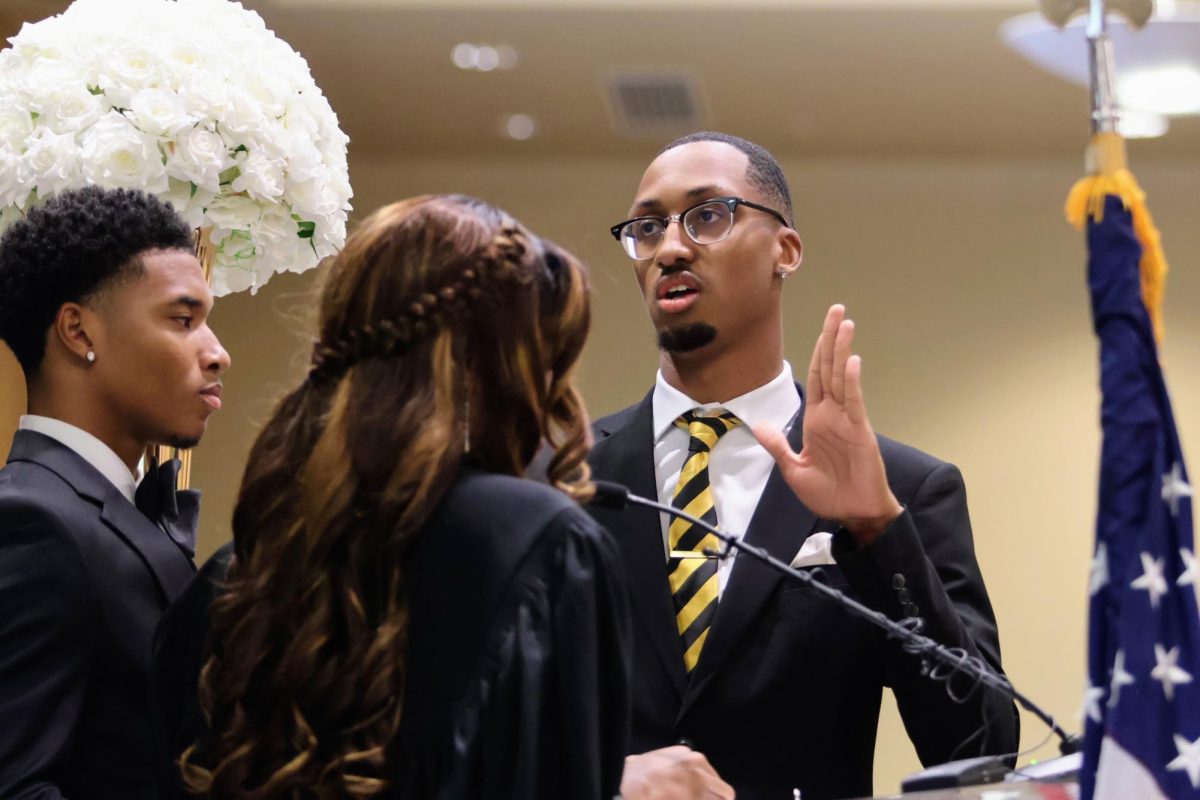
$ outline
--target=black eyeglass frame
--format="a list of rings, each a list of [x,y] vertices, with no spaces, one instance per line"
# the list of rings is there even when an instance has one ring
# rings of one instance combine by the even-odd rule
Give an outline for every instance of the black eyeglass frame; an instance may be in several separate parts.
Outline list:
[[[648,215],[628,219],[611,227],[610,231],[616,241],[621,244],[621,231],[632,223],[644,220],[655,220],[662,223],[664,232],[671,222],[679,222],[688,238],[696,244],[703,246],[718,243],[728,236],[728,231],[722,238],[710,243],[702,243],[695,240],[682,222],[683,217],[700,207],[715,203],[724,204],[729,210],[731,219],[730,233],[736,221],[736,211],[739,206],[743,206],[766,213],[774,217],[786,227],[792,227],[781,213],[769,207],[752,202],[736,196],[726,196],[703,200],[677,214],[664,217]],[[639,259],[631,255],[622,246],[622,251],[633,260],[646,260],[654,256]]]

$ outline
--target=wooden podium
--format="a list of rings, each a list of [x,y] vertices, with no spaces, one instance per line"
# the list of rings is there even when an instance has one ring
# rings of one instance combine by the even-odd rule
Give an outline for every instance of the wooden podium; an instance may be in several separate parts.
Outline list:
[[[1075,781],[1065,782],[1049,782],[1026,781],[1010,783],[1006,782],[994,783],[984,785],[887,796],[876,800],[1077,800],[1079,793],[1078,785]]]

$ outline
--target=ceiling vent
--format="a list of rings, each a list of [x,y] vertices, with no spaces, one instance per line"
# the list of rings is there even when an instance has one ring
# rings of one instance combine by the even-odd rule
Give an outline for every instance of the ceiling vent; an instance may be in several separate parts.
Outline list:
[[[605,96],[614,128],[620,135],[632,138],[659,138],[691,132],[706,127],[708,116],[701,90],[699,78],[694,74],[678,71],[640,71],[636,72],[613,72],[604,77]]]

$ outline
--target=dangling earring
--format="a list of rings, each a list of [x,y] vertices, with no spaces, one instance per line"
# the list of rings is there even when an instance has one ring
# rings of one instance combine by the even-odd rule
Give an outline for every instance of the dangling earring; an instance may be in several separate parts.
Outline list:
[[[464,419],[464,434],[463,451],[464,455],[469,454],[471,450],[470,429],[470,418],[471,408],[470,404],[471,384],[471,377],[469,373],[465,378]]]
[[[96,355],[94,351],[89,350],[86,355],[86,360],[90,363],[95,363],[96,359]]]

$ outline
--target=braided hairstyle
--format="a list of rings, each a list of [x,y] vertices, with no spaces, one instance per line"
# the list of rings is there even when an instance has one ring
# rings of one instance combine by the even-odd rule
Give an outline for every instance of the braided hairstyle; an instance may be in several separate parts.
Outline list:
[[[308,377],[282,400],[251,450],[233,520],[235,556],[226,591],[214,604],[207,661],[201,675],[200,697],[211,732],[185,752],[180,765],[192,792],[218,798],[364,798],[386,792],[401,718],[407,624],[404,559],[409,543],[452,483],[468,452],[485,470],[521,475],[544,439],[554,450],[547,473],[553,485],[581,500],[592,491],[586,467],[587,420],[571,375],[590,324],[586,278],[580,263],[494,207],[465,196],[424,196],[390,205],[374,213],[354,232],[326,275],[320,302],[319,332]]]

